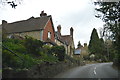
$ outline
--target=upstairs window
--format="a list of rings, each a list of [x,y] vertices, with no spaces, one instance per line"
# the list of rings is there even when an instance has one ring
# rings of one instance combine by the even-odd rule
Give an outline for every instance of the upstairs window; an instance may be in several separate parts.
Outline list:
[[[48,38],[51,39],[51,32],[48,32]]]

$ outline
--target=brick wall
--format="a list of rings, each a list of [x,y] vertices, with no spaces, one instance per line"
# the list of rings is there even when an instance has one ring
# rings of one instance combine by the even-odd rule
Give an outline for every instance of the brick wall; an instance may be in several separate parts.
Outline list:
[[[54,43],[55,39],[55,33],[54,33],[51,20],[50,19],[47,23],[45,28],[43,32],[43,41],[46,41],[48,37],[48,32],[51,32],[51,39]]]

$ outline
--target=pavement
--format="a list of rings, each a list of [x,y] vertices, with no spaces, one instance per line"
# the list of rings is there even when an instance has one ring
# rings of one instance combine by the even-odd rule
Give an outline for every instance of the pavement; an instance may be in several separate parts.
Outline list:
[[[112,62],[108,63],[102,63],[88,64],[84,65],[86,66],[81,66],[73,68],[65,72],[59,74],[54,77],[55,78],[118,78],[120,74],[120,72],[112,67],[113,62],[112,64]]]

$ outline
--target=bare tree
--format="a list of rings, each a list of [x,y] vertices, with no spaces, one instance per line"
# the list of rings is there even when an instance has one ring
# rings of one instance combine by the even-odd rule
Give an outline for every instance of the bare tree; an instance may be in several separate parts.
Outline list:
[[[15,9],[18,5],[22,3],[23,0],[0,0],[0,5],[5,6],[5,5],[9,5],[13,8]]]
[[[100,38],[103,38],[103,32],[104,32],[102,27],[100,27],[99,30]]]

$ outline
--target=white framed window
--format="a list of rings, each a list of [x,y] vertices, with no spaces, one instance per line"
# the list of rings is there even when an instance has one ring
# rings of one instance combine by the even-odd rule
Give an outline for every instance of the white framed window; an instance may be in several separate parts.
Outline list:
[[[51,32],[48,32],[48,38],[51,39]]]

